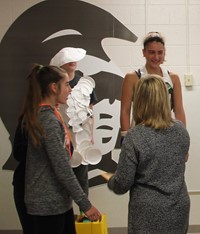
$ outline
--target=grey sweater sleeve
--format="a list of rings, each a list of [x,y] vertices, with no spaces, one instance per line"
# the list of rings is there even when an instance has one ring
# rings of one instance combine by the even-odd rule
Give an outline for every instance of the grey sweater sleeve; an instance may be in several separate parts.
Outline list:
[[[55,178],[62,187],[65,192],[75,201],[82,211],[86,211],[91,208],[91,204],[86,195],[81,188],[74,174],[70,164],[70,159],[69,154],[65,148],[64,143],[64,130],[62,125],[53,112],[49,113],[49,111],[45,111],[41,113],[40,121],[43,127],[46,135],[43,141],[44,147],[48,156],[48,159],[54,173]]]
[[[135,179],[135,175],[138,162],[137,159],[137,152],[132,141],[132,140],[130,132],[128,132],[124,141],[122,145],[122,149],[121,151],[119,160],[115,174],[112,176],[108,182],[108,188],[112,190],[113,190],[114,193],[119,194],[123,194],[129,191],[132,186],[133,186]]]

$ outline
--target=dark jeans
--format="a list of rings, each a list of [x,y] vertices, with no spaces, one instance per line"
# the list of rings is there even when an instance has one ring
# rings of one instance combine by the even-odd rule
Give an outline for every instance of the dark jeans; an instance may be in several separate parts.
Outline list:
[[[17,212],[19,217],[23,232],[23,234],[34,234],[34,221],[32,216],[28,214],[27,213],[25,204],[24,199],[24,187],[21,185],[15,185],[14,188],[14,200]]]
[[[58,215],[44,216],[37,216],[33,215],[34,220],[35,224],[35,230],[36,228],[35,234],[76,234],[75,223],[74,214],[73,209],[70,209],[70,210],[63,214]]]

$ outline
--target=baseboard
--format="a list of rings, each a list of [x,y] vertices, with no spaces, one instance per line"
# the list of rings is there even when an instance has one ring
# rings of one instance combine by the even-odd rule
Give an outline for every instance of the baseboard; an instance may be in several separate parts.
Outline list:
[[[200,233],[200,225],[190,225],[189,228],[188,233]]]
[[[127,234],[127,228],[125,227],[119,227],[117,228],[109,228],[108,230],[108,234]],[[190,225],[188,232],[189,233],[200,233],[200,225]],[[20,230],[0,230],[0,234],[22,234],[22,231]]]

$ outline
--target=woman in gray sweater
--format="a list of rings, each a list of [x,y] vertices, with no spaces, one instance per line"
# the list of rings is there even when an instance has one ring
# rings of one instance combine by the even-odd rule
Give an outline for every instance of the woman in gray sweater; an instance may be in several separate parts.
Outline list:
[[[136,125],[134,128],[130,129],[124,139],[117,169],[114,175],[108,174],[102,175],[109,180],[108,185],[109,189],[113,190],[117,194],[123,194],[130,190],[130,196],[128,216],[128,233],[131,234],[182,234],[187,233],[190,205],[190,201],[184,177],[185,169],[185,164],[190,142],[189,135],[182,122],[174,120],[172,120],[169,99],[166,87],[161,77],[154,75],[148,75],[146,78],[139,80],[135,90],[133,115]]]
[[[33,216],[35,223],[36,234],[67,234],[65,233],[75,234],[74,215],[72,205],[72,198],[77,204],[81,210],[85,212],[89,219],[93,221],[101,218],[101,214],[90,202],[80,186],[76,178],[70,165],[70,156],[68,148],[67,130],[56,108],[56,104],[62,104],[66,102],[67,97],[71,90],[68,76],[63,69],[53,66],[44,66],[36,65],[31,72],[28,78],[29,82],[29,87],[26,99],[24,114],[24,118],[26,123],[26,129],[28,132],[28,145],[26,165],[25,184],[25,201],[28,214]]]

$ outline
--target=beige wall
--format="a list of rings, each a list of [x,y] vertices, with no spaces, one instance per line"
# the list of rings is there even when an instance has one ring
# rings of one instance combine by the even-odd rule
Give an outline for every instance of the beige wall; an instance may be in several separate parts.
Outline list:
[[[182,84],[184,104],[187,118],[187,127],[191,137],[191,142],[190,159],[187,164],[186,177],[191,199],[191,206],[190,225],[200,225],[200,175],[199,171],[200,159],[199,157],[200,147],[199,141],[200,137],[200,125],[198,121],[200,116],[199,99],[200,101],[200,62],[199,58],[200,46],[200,23],[199,19],[200,5],[200,1],[196,0],[187,1],[189,6],[185,6],[186,0],[165,0],[161,1],[157,0],[98,0],[86,0],[88,2],[103,8],[111,13],[123,23],[139,37],[139,40],[134,44],[115,39],[107,39],[103,41],[103,47],[112,59],[121,69],[124,74],[129,71],[136,69],[142,65],[144,61],[141,52],[141,40],[145,33],[149,31],[158,31],[162,32],[166,39],[167,54],[165,66],[179,74]],[[116,196],[108,190],[106,185],[101,185],[90,189],[90,198],[101,211],[107,214],[108,222],[109,227],[123,227],[127,225],[127,212],[128,194],[121,196]],[[1,215],[0,222],[0,229],[19,229],[20,227],[14,205],[13,201],[11,184],[13,172],[0,170],[0,211]],[[0,41],[6,31],[15,19],[24,11],[31,6],[39,2],[35,0],[0,0]],[[6,160],[5,155],[9,155],[11,148],[10,144],[2,140],[9,137],[0,120],[0,166],[2,167]],[[193,88],[187,89],[184,85],[184,75],[190,72],[193,76]],[[75,209],[77,210],[76,204]]]

